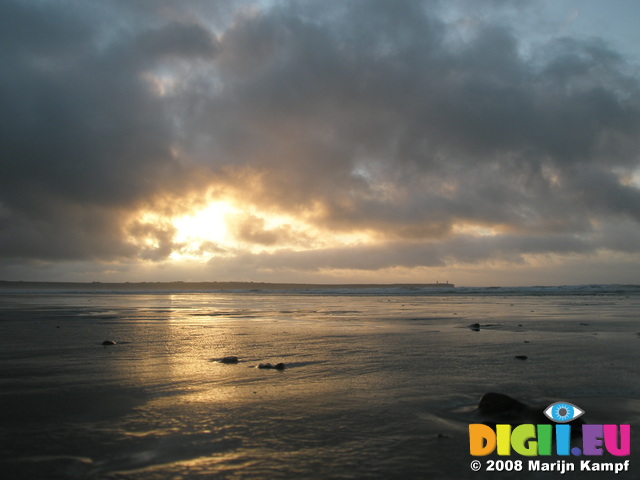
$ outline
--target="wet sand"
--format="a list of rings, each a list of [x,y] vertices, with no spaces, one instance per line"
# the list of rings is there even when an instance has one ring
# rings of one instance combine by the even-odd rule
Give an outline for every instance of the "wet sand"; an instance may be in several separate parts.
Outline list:
[[[543,407],[557,400],[569,401],[584,409],[587,423],[630,423],[632,432],[631,470],[610,478],[637,478],[640,467],[640,445],[632,440],[640,425],[639,298],[631,296],[437,296],[209,294],[0,294],[0,461],[7,478],[87,478],[138,479],[193,478],[415,478],[446,479],[513,478],[514,473],[471,472],[467,426],[478,421],[477,403],[483,393],[494,391],[508,394],[528,404]],[[559,478],[555,472],[520,472],[517,478]],[[255,368],[266,363],[287,365],[284,370]],[[238,363],[221,363],[225,356],[238,356]],[[561,478],[584,478],[588,474],[577,472]],[[609,478],[605,473],[590,473],[587,478]],[[101,345],[111,339],[116,345]]]

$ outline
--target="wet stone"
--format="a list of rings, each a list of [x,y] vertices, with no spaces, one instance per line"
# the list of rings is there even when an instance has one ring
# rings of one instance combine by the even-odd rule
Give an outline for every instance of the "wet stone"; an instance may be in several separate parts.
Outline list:
[[[237,356],[224,356],[220,361],[221,363],[226,364],[237,364],[238,362],[239,361]]]
[[[284,363],[279,363],[275,365],[273,365],[270,363],[260,363],[258,366],[259,369],[269,369],[284,370],[286,367]]]

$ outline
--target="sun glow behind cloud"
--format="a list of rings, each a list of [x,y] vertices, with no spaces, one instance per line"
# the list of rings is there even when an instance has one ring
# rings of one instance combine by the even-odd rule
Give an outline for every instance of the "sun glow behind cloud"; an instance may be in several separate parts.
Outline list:
[[[249,254],[271,253],[284,250],[297,252],[341,246],[370,245],[379,242],[366,231],[336,232],[321,228],[307,219],[270,211],[264,211],[254,206],[242,205],[231,200],[214,200],[203,207],[188,213],[174,216],[164,216],[159,213],[144,212],[135,222],[137,227],[130,239],[131,243],[143,249],[161,248],[161,241],[150,232],[164,231],[170,236],[171,251],[167,257],[170,262],[187,263],[205,263],[216,257],[230,257],[244,253]]]

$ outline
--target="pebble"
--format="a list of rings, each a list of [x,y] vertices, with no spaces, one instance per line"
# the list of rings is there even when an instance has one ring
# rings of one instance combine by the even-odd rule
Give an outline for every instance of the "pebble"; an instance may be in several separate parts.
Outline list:
[[[285,368],[285,364],[283,363],[279,363],[275,365],[273,365],[270,363],[260,363],[258,366],[259,369],[271,369],[284,370]]]

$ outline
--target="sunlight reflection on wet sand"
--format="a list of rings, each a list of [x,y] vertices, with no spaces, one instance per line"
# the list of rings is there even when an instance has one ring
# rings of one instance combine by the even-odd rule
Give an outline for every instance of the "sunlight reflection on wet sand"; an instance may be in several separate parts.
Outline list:
[[[482,393],[495,389],[530,401],[577,397],[592,415],[607,419],[612,415],[600,402],[616,405],[615,421],[640,422],[640,405],[632,399],[640,394],[640,371],[637,363],[628,361],[637,349],[635,317],[638,299],[542,299],[530,297],[452,298],[224,294],[172,295],[29,296],[0,298],[0,327],[3,394],[0,398],[6,472],[37,477],[46,471],[56,478],[180,478],[204,474],[219,478],[327,478],[339,472],[344,478],[384,478],[428,474],[430,478],[470,478],[466,468],[460,470],[460,458],[468,458],[466,432],[470,411]],[[286,363],[285,371],[255,368],[261,362]],[[238,364],[223,364],[221,357],[238,355]],[[519,353],[529,356],[525,363],[513,359]],[[467,327],[476,322],[483,326],[477,332]],[[100,346],[107,337],[117,345]]]

